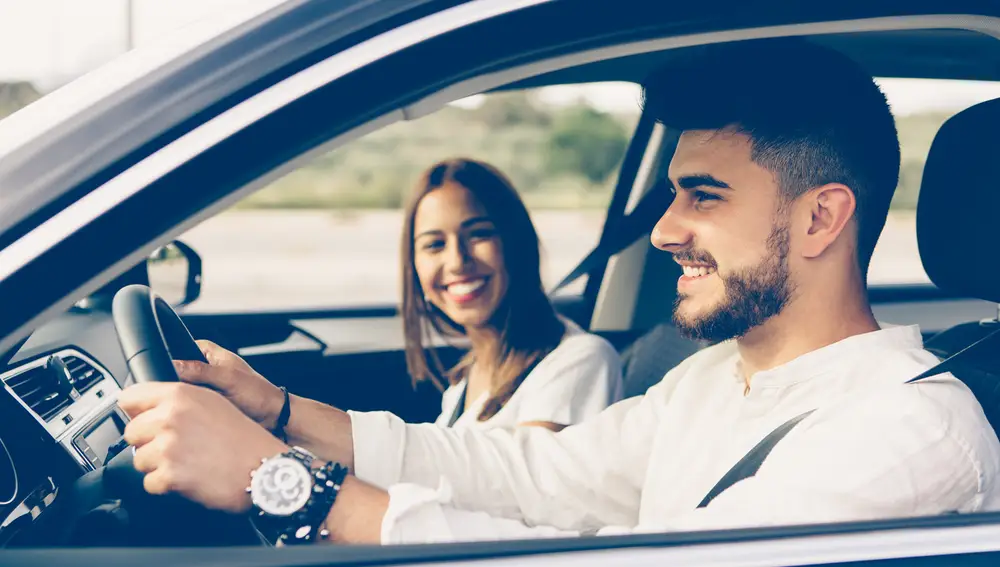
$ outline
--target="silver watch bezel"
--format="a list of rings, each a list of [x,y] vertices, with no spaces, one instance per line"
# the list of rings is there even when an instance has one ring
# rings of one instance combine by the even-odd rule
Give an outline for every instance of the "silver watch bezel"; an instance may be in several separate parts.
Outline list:
[[[252,474],[249,490],[252,503],[261,512],[270,516],[285,517],[290,516],[304,509],[312,495],[314,481],[312,472],[306,464],[296,458],[283,454],[266,459],[262,463]],[[280,485],[275,483],[276,478]]]

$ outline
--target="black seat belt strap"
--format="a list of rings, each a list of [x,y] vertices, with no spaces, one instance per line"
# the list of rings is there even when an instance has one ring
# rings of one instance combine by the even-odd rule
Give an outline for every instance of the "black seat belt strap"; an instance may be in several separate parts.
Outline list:
[[[704,498],[697,508],[703,508],[724,491],[740,481],[755,475],[774,446],[782,439],[797,425],[816,410],[810,410],[787,421],[771,432],[755,446],[723,476]]]
[[[810,410],[787,421],[769,434],[749,451],[738,463],[731,468],[709,492],[697,507],[702,508],[707,506],[713,499],[736,483],[740,481],[755,475],[776,444],[782,439],[799,423],[816,410]],[[910,379],[906,383],[913,383],[931,377],[950,372],[956,361],[967,358],[980,346],[1000,336],[1000,329],[997,329],[929,369]]]
[[[549,294],[554,294],[608,261],[611,257],[632,245],[650,231],[669,206],[673,198],[673,189],[668,180],[662,178],[650,188],[627,216],[623,217],[615,231],[594,248]]]
[[[912,383],[950,371],[959,357],[963,359],[974,353],[978,347],[1000,335],[1000,327],[990,333],[954,354],[928,370],[907,381],[906,383]]]
[[[448,422],[447,427],[453,427],[458,420],[463,414],[466,406],[468,383],[462,385],[462,392],[458,401]]]

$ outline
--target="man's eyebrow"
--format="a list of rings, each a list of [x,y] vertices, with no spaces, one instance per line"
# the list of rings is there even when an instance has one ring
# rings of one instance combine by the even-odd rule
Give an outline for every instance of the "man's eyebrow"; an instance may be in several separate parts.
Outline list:
[[[685,175],[678,178],[677,184],[680,188],[688,190],[700,187],[710,187],[722,189],[732,189],[729,185],[723,181],[716,178],[708,174],[696,174],[692,175]]]

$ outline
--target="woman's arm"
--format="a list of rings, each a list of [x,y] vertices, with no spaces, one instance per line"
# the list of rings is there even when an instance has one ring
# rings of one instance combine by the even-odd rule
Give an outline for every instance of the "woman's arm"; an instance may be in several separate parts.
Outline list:
[[[525,380],[509,402],[519,424],[545,427],[554,431],[559,431],[566,426],[582,422],[598,414],[621,399],[622,386],[621,361],[615,349],[605,340],[595,335],[579,334],[568,339],[542,360]]]

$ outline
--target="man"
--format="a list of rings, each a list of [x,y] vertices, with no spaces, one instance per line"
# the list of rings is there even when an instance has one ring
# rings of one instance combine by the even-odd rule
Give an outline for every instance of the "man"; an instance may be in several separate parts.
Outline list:
[[[291,396],[285,443],[270,435],[285,407],[283,394],[233,354],[203,342],[210,365],[178,362],[178,373],[185,382],[211,385],[225,395],[184,384],[139,385],[122,392],[120,403],[134,418],[125,431],[150,492],[176,492],[215,508],[241,512],[252,507],[243,490],[260,461],[299,445],[353,470],[324,516],[333,541],[394,543],[807,523],[975,511],[997,507],[1000,446],[970,390],[948,374],[910,385],[904,382],[938,362],[922,346],[918,328],[880,328],[866,300],[865,273],[897,183],[900,147],[886,100],[870,77],[844,57],[800,40],[785,39],[714,46],[670,63],[646,84],[644,106],[660,121],[682,132],[668,172],[676,197],[652,231],[652,243],[684,266],[673,320],[686,335],[719,343],[688,358],[642,397],[619,402],[591,420],[556,433],[531,427],[515,431],[456,431],[425,424],[409,425],[386,413],[346,413],[312,401]],[[789,420],[815,409],[776,447],[755,476],[736,483],[702,508],[699,504],[717,481],[764,436]]]

